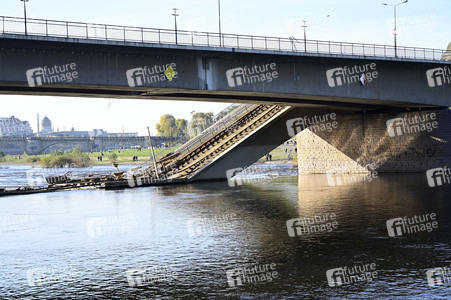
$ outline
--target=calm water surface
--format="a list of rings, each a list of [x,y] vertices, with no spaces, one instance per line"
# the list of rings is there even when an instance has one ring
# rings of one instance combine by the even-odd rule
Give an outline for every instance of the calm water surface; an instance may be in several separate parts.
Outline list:
[[[334,298],[339,299],[394,298],[442,299],[451,297],[451,284],[429,287],[426,272],[430,268],[451,266],[450,238],[451,234],[450,186],[430,188],[424,174],[381,175],[370,182],[364,181],[342,186],[329,187],[325,175],[271,176],[237,182],[233,188],[226,182],[200,183],[115,191],[85,190],[0,198],[0,299],[291,299]],[[438,228],[430,232],[422,232],[389,237],[385,221],[399,217],[429,214],[437,214]],[[331,269],[371,263],[376,264],[377,276],[374,280],[329,287],[326,272]],[[321,216],[328,213],[336,215],[337,228],[289,237],[286,221],[295,218]],[[230,276],[230,270],[272,264],[276,273],[274,277],[248,282]],[[8,170],[0,170],[0,187],[7,182],[24,182],[23,171],[13,167]]]

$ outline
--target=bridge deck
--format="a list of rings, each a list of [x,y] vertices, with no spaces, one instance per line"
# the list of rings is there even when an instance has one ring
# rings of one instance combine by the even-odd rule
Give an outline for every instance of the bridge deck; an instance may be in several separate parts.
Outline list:
[[[40,38],[47,37],[73,40],[74,39],[82,39],[97,43],[108,42],[115,45],[137,45],[150,47],[154,45],[172,47],[181,47],[185,49],[204,47],[208,50],[231,51],[237,51],[273,54],[304,55],[310,55],[325,54],[334,56],[371,57],[394,59],[409,59],[431,61],[444,60],[449,51],[438,49],[400,46],[396,47],[389,45],[371,44],[313,40],[301,40],[294,37],[275,37],[248,35],[206,32],[164,29],[90,23],[27,18],[27,33],[30,38]],[[25,22],[23,18],[0,16],[0,34],[7,34],[25,35]]]

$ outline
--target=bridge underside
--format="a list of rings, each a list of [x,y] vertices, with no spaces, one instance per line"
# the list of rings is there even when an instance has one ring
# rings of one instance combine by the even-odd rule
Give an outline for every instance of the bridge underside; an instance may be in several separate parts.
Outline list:
[[[30,88],[29,86],[9,84],[4,82],[0,84],[0,94],[44,96],[75,97],[110,98],[123,99],[156,100],[197,101],[232,103],[261,104],[302,107],[307,108],[330,108],[348,111],[361,111],[363,110],[385,112],[383,111],[409,111],[409,109],[438,109],[447,107],[441,106],[395,101],[388,102],[384,100],[372,99],[356,99],[339,97],[303,95],[296,94],[251,92],[215,91],[194,90],[182,89],[170,89],[148,88],[137,91],[129,87],[86,86],[80,86],[72,85],[66,86],[62,85]]]
[[[224,48],[176,46],[171,47],[152,44],[34,36],[4,34],[0,38],[0,94],[119,98],[129,99],[225,102],[307,107],[330,107],[352,111],[364,110],[387,111],[408,108],[437,108],[449,106],[451,83],[431,88],[426,73],[430,69],[451,64],[445,61],[426,61],[407,59],[337,55],[313,53],[282,53]],[[31,69],[66,65],[73,63],[79,75],[70,82],[60,80],[57,84],[45,82],[31,87],[26,73]],[[137,68],[166,66],[171,64],[178,75],[171,80],[151,81],[132,84],[128,72]],[[232,84],[229,70],[272,65],[276,75],[268,79]],[[357,81],[331,84],[328,72],[338,68],[355,68],[366,68],[364,73],[354,74],[373,76],[364,87]]]

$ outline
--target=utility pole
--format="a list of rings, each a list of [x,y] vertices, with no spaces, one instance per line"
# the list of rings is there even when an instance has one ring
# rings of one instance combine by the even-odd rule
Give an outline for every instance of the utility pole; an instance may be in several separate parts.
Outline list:
[[[178,41],[177,26],[177,17],[179,14],[178,15],[178,10],[177,8],[173,8],[173,13],[172,15],[174,16],[175,24],[175,33],[176,45],[178,45]]]
[[[30,1],[28,0],[19,0],[23,2],[24,2],[24,12],[25,28],[25,35],[27,35],[27,22],[26,7],[26,2]]]
[[[308,27],[307,25],[307,21],[303,21],[303,25],[302,26],[304,29],[304,46],[305,52],[307,52],[306,47],[307,46],[306,41],[306,28]]]
[[[218,0],[218,8],[219,24],[219,32],[220,48],[222,45],[222,40],[221,23],[221,7],[220,0]]]
[[[153,145],[151,137],[150,128],[148,127],[147,126],[149,138],[150,155],[151,160],[153,160],[155,172],[157,179],[158,181],[159,179],[158,168],[157,168]]]
[[[394,10],[394,33],[393,31],[394,39],[394,45],[395,57],[397,57],[397,15],[396,10],[397,6],[404,4],[408,2],[408,0],[406,0],[402,2],[397,4],[392,4],[382,3],[383,5],[388,6],[393,6]]]

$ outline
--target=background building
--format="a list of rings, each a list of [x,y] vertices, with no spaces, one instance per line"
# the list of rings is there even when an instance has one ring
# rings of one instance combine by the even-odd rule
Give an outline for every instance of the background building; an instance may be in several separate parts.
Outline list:
[[[48,117],[46,116],[45,116],[41,123],[41,129],[40,133],[47,134],[45,133],[49,133],[53,131],[52,127],[52,123]]]
[[[443,56],[444,59],[450,61],[451,61],[451,43],[450,43],[447,48],[447,50]]]
[[[33,131],[28,121],[22,121],[18,119],[13,116],[9,117],[11,118],[4,117],[0,117],[0,137],[14,137],[33,136]]]
[[[127,137],[138,137],[138,132],[128,133],[110,133],[101,129],[94,129],[90,131],[78,131],[74,130],[66,131],[54,131],[51,120],[46,116],[41,122],[41,129],[39,133],[39,137],[79,137],[77,138],[86,137]]]

